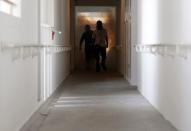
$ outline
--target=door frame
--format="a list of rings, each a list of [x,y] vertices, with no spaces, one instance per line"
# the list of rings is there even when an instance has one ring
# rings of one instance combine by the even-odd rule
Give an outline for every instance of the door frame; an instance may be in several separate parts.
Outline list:
[[[125,79],[129,82],[131,81],[131,70],[132,62],[131,64],[132,58],[132,31],[131,14],[132,7],[131,2],[133,1],[129,0],[125,0],[120,2],[124,2],[126,4],[122,4],[123,8],[124,8],[123,12],[126,12],[121,16],[123,21],[121,22],[123,28],[122,27],[122,32],[123,36],[122,37],[122,41],[120,41],[124,44],[123,47],[123,53],[124,51],[123,56],[124,54],[123,59],[123,63],[122,61],[123,67],[123,74]]]

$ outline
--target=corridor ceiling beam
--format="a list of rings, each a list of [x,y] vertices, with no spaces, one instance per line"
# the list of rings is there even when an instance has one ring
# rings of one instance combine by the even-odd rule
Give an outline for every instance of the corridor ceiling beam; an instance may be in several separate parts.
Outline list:
[[[119,0],[88,0],[90,1],[86,0],[74,0],[75,5],[78,6],[114,6],[119,5],[117,4],[121,1]]]

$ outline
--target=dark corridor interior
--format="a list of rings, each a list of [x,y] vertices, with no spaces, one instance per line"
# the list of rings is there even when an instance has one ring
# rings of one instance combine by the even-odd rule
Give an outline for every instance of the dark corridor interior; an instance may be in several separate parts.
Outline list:
[[[74,49],[74,69],[79,70],[84,69],[85,65],[85,56],[83,51],[79,51],[79,43],[81,36],[84,31],[84,27],[87,23],[91,26],[92,30],[95,30],[97,20],[101,20],[104,24],[104,28],[107,30],[109,39],[109,46],[107,50],[107,60],[106,62],[109,70],[115,71],[119,72],[120,65],[119,62],[120,56],[117,47],[120,42],[119,41],[119,29],[118,25],[119,21],[119,17],[120,15],[118,10],[119,10],[120,1],[118,0],[104,0],[106,1],[100,0],[93,0],[89,1],[83,0],[73,0],[72,4],[73,16],[72,20],[70,21],[75,21],[73,24],[73,31],[71,31],[76,33],[74,34],[72,33],[73,37]],[[95,68],[95,61],[91,61],[91,68]]]

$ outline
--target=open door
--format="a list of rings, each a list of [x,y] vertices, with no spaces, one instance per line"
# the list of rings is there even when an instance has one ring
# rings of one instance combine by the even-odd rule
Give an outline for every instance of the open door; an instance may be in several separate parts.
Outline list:
[[[127,1],[126,6],[126,46],[127,44],[126,48],[127,54],[125,55],[127,55],[126,59],[127,58],[126,63],[127,67],[126,65],[127,69],[127,78],[130,82],[131,78],[131,51],[132,47],[131,36],[131,29],[132,31],[131,26],[132,26],[131,23],[131,0],[127,0],[126,3]]]

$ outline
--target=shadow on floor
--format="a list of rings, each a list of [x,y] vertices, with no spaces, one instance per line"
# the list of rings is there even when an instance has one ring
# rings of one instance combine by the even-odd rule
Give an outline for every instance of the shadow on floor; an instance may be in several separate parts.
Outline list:
[[[69,77],[65,80],[63,88],[60,90],[60,94],[57,100],[52,103],[50,110],[45,118],[41,122],[40,127],[38,124],[34,124],[28,131],[176,131],[176,129],[167,121],[163,118],[161,114],[154,109],[148,102],[137,90],[137,89],[129,85],[123,78],[120,74],[112,72],[99,73],[85,72],[79,71],[74,73]],[[35,125],[38,125],[38,129],[35,127]]]

